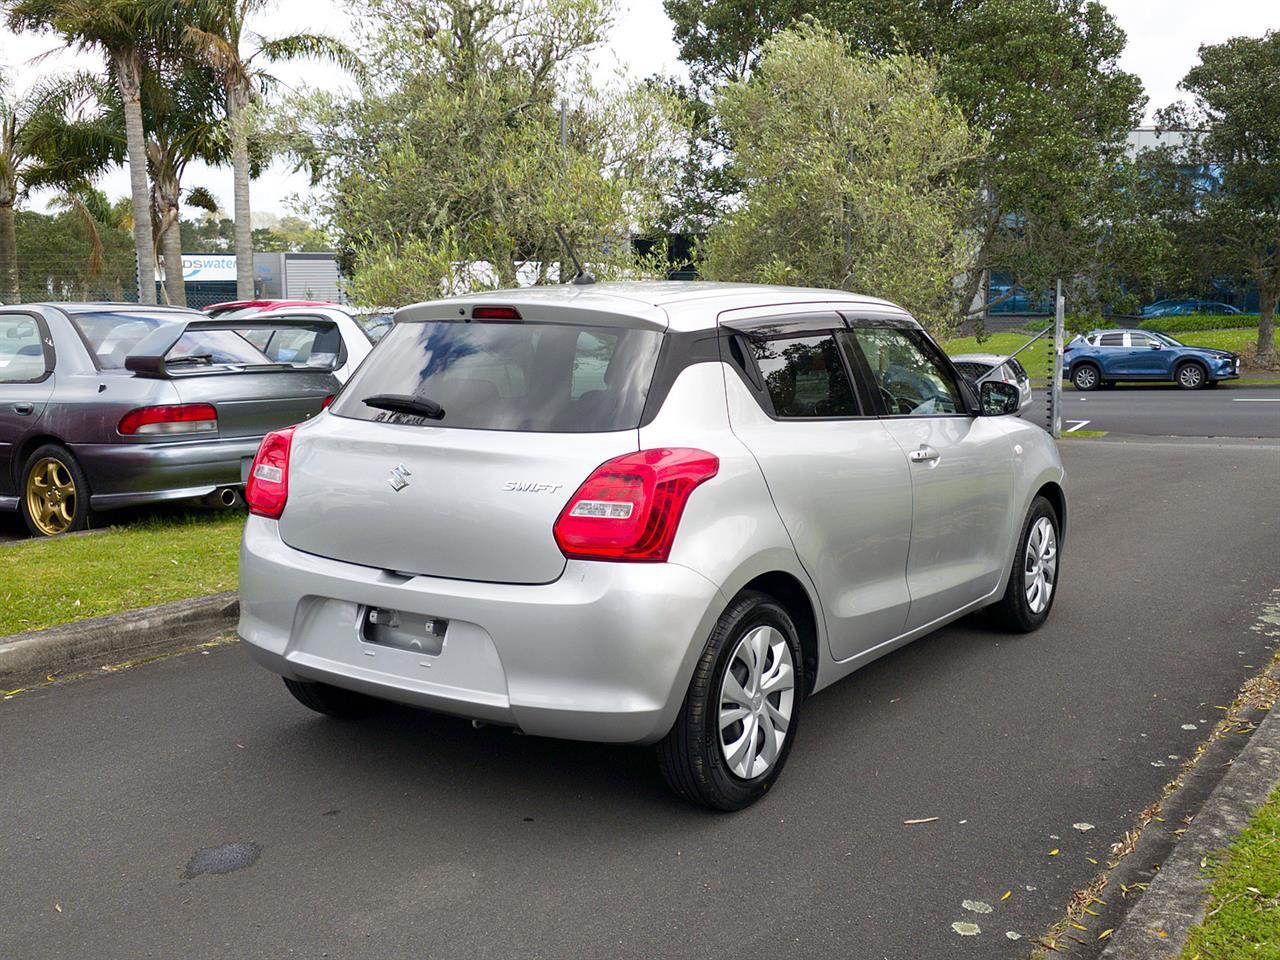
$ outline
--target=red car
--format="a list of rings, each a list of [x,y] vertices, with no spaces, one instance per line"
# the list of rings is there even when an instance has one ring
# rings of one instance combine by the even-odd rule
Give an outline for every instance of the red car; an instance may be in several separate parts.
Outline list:
[[[267,312],[284,308],[301,307],[339,306],[330,301],[273,299],[231,301],[210,305],[202,310],[211,318],[224,318],[233,319],[238,316],[246,316],[259,312]]]

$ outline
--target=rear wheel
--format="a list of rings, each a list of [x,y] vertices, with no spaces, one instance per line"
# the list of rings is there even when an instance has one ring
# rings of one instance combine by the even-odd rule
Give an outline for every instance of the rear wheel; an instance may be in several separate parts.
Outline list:
[[[1190,390],[1202,388],[1207,381],[1207,376],[1204,368],[1199,363],[1187,362],[1178,367],[1175,377],[1180,388]]]
[[[1005,594],[989,611],[996,623],[1014,632],[1031,632],[1039,628],[1047,619],[1056,596],[1059,577],[1059,518],[1051,503],[1045,497],[1037,497],[1031,505],[1015,554]]]
[[[1077,390],[1086,391],[1091,391],[1097,388],[1102,380],[1099,369],[1091,363],[1081,363],[1072,371],[1071,378]]]
[[[674,726],[657,748],[658,764],[668,784],[680,797],[723,812],[742,809],[759,799],[779,777],[795,738],[804,688],[803,659],[796,629],[788,613],[770,596],[749,591],[738,596],[719,619],[704,650]]]
[[[384,705],[378,699],[327,684],[282,678],[285,686],[298,702],[317,712],[340,719],[357,719],[368,716],[378,711]]]
[[[69,451],[57,444],[47,444],[37,448],[28,458],[22,471],[21,504],[23,516],[30,531],[37,536],[54,536],[83,529],[89,524],[89,485],[81,468]]]

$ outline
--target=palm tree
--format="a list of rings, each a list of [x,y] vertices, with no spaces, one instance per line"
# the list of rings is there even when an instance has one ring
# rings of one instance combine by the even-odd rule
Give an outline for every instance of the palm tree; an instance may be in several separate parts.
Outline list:
[[[185,7],[185,40],[218,75],[224,87],[234,187],[235,248],[237,267],[237,298],[253,299],[254,285],[250,190],[249,109],[258,95],[264,94],[278,82],[262,65],[291,59],[316,58],[328,60],[354,72],[360,69],[358,58],[340,41],[320,34],[300,33],[269,40],[247,29],[247,20],[269,5],[271,0],[180,0]],[[245,48],[249,42],[252,52]]]
[[[50,80],[22,96],[10,99],[0,80],[0,302],[15,302],[20,299],[14,205],[34,187],[57,187],[63,189],[67,198],[76,194],[108,161],[98,154],[80,149],[81,143],[60,136],[65,86],[62,80]]]
[[[15,31],[31,30],[55,33],[67,46],[82,50],[97,50],[105,54],[122,101],[130,178],[139,302],[156,302],[155,267],[145,151],[145,136],[142,111],[143,66],[149,52],[166,46],[166,34],[177,28],[174,5],[168,0],[13,0],[8,5],[7,23]]]

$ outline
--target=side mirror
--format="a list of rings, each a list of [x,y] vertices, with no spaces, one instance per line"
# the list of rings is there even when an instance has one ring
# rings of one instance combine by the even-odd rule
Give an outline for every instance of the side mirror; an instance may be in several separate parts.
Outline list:
[[[1000,416],[1018,413],[1021,401],[1020,390],[1014,385],[996,381],[986,381],[981,384],[980,391],[981,416]]]
[[[1155,350],[1161,350],[1163,345],[1157,342],[1152,342],[1150,345],[1150,349]]]

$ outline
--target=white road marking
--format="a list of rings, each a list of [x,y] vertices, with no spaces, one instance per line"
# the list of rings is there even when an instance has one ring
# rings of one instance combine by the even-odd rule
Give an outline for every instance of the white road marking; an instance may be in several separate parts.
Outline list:
[[[1091,422],[1090,420],[1082,420],[1078,421],[1074,420],[1068,420],[1067,423],[1076,424],[1068,428],[1067,432],[1074,432],[1079,430]]]
[[[1280,402],[1280,398],[1232,398],[1232,402]]]

